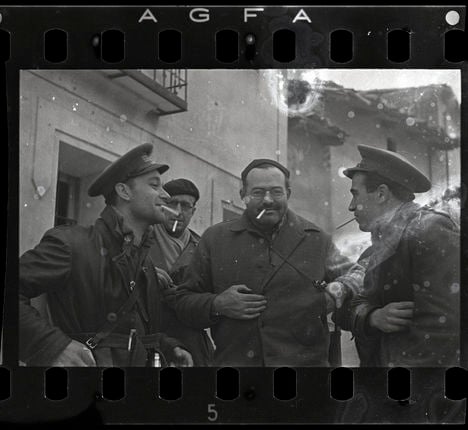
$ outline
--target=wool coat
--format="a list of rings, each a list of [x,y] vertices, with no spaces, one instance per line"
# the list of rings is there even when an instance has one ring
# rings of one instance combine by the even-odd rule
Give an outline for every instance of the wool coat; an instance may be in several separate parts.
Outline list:
[[[249,220],[245,211],[240,219],[224,222],[208,228],[203,235],[187,270],[184,281],[177,290],[176,309],[179,318],[194,327],[209,327],[216,346],[214,366],[329,366],[328,355],[330,338],[327,321],[326,299],[323,290],[317,288],[314,281],[329,281],[345,274],[352,264],[339,254],[329,235],[316,226],[288,210],[285,221],[273,240],[263,235]],[[235,284],[244,284],[256,294],[263,294],[267,301],[267,307],[257,319],[244,320],[213,316],[211,307],[215,296]],[[344,275],[341,279],[347,285],[356,283],[356,277]]]
[[[168,267],[161,247],[156,240],[154,244],[150,249],[150,255],[155,266],[164,270],[169,274],[175,284],[165,291],[163,303],[163,315],[162,319],[163,331],[170,336],[180,340],[191,354],[194,362],[194,366],[208,366],[212,363],[214,351],[213,345],[207,333],[203,329],[197,328],[193,328],[185,324],[178,319],[174,309],[175,305],[175,297],[177,285],[181,283],[185,273],[201,237],[193,231],[189,229],[190,238],[188,243],[171,267]]]
[[[111,336],[113,340],[105,339],[92,351],[98,366],[142,366],[146,364],[148,350],[153,349],[162,355],[163,361],[172,360],[173,347],[183,344],[161,333],[161,293],[156,272],[147,251],[152,244],[149,233],[144,237],[140,246],[133,245],[133,233],[126,227],[122,217],[111,207],[107,206],[93,227],[75,226],[56,227],[48,231],[37,246],[21,256],[19,267],[19,332],[20,360],[31,366],[49,366],[73,339],[83,343],[101,329],[106,322],[116,321],[117,325]],[[43,318],[31,305],[30,299],[46,292],[52,323]],[[118,320],[118,310],[126,301],[132,288],[138,289],[139,295],[137,302],[127,315]],[[136,330],[135,342],[130,353],[127,347],[131,328]],[[142,339],[153,334],[152,344],[144,346]]]
[[[362,258],[368,261],[363,290],[351,303],[351,328],[356,338],[356,343],[362,366],[455,366],[459,364],[460,343],[460,266],[459,262],[460,240],[458,225],[446,214],[411,202],[403,205],[396,213],[391,221],[374,233],[372,246],[364,252]],[[403,332],[385,333],[369,326],[369,317],[372,311],[393,302],[414,301],[415,305],[411,326]]]

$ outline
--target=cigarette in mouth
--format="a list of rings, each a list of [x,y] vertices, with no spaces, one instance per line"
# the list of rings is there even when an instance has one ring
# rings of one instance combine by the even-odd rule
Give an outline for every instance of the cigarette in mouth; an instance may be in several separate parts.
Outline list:
[[[178,222],[176,219],[173,225],[172,232],[175,232],[177,227]]]
[[[353,218],[349,220],[342,224],[337,227],[336,226],[336,230],[340,229],[341,228],[355,220],[357,218]]]
[[[256,218],[257,220],[261,218],[264,214],[266,210],[264,208],[257,216]]]
[[[164,205],[161,205],[161,208],[177,216],[180,214],[175,210],[168,207]]]

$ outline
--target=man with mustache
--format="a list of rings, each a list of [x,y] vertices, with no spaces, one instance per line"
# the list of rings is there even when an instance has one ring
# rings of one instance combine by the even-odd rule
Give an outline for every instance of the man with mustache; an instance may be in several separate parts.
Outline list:
[[[60,226],[47,231],[39,244],[21,256],[19,266],[19,356],[21,361],[32,366],[144,366],[156,359],[157,353],[165,364],[192,365],[192,358],[180,342],[161,333],[161,288],[158,282],[158,274],[148,254],[151,244],[152,224],[165,221],[163,206],[170,197],[163,189],[160,175],[169,170],[167,165],[157,163],[150,158],[153,148],[152,144],[147,143],[135,147],[104,170],[89,188],[88,193],[91,197],[103,195],[107,204],[94,226]],[[30,299],[47,292],[52,322],[43,319],[31,305]]]
[[[167,204],[174,212],[167,212],[164,223],[156,224],[153,231],[156,243],[151,247],[150,254],[154,264],[168,274],[165,278],[166,282],[165,294],[164,325],[164,332],[171,336],[180,340],[185,345],[192,355],[194,366],[207,366],[211,363],[214,350],[212,343],[204,329],[195,329],[184,324],[178,320],[174,312],[176,288],[182,281],[187,267],[200,239],[199,235],[188,227],[196,209],[196,204],[200,197],[199,191],[193,182],[187,179],[180,178],[168,182],[163,185],[164,190],[169,194],[170,198]]]
[[[291,193],[288,169],[278,162],[268,159],[258,159],[251,162],[241,174],[242,186],[240,194],[247,207],[240,219],[221,223],[208,228],[202,237],[189,266],[183,284],[177,289],[176,310],[181,320],[194,327],[209,327],[216,346],[214,366],[329,366],[329,334],[327,320],[327,296],[321,282],[339,281],[350,290],[357,289],[362,278],[362,272],[345,274],[351,264],[339,254],[328,235],[315,225],[298,216],[288,209],[288,200]]]
[[[459,249],[460,245],[459,228],[449,215],[427,206],[422,207],[413,202],[416,193],[425,193],[432,187],[429,179],[407,160],[397,153],[364,145],[357,145],[362,158],[357,166],[345,170],[344,174],[352,179],[351,193],[352,199],[348,209],[354,213],[360,230],[371,233],[372,245],[360,257],[368,262],[362,293],[351,302],[351,329],[355,335],[362,366],[455,366],[459,364],[460,347],[459,340]]]

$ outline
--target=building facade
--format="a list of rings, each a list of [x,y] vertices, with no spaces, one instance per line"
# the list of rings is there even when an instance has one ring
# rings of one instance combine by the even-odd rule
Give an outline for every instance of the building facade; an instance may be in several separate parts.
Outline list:
[[[167,71],[164,79],[161,70],[122,71],[118,70],[95,71],[91,70],[43,71],[22,71],[20,87],[20,254],[36,245],[46,230],[58,224],[69,223],[92,224],[104,207],[103,197],[89,198],[86,190],[98,173],[111,162],[136,145],[146,142],[154,144],[154,157],[159,161],[169,164],[171,168],[163,177],[164,181],[182,177],[192,180],[200,189],[201,197],[191,225],[200,234],[210,225],[231,217],[241,212],[243,208],[239,195],[241,170],[254,158],[263,157],[273,158],[286,163],[287,117],[276,109],[270,90],[271,83],[260,70],[238,71]]]

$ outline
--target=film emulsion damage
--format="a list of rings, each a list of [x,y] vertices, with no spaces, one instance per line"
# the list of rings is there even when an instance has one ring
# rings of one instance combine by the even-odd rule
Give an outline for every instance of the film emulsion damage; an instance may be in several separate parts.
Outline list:
[[[8,256],[6,284],[2,324],[0,416],[5,423],[78,419],[109,423],[460,423],[466,420],[466,269],[466,189],[463,165],[466,161],[466,64],[465,7],[249,7],[0,8],[0,38],[7,96],[2,105],[8,126]]]

